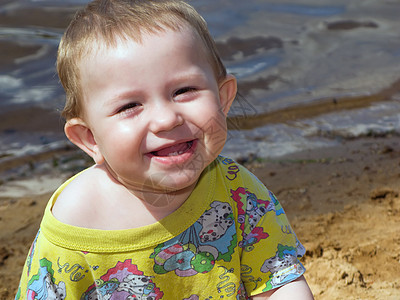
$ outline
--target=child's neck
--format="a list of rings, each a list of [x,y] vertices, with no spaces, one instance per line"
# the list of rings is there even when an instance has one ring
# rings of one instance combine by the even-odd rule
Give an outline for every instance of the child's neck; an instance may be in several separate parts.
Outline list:
[[[142,202],[144,208],[156,219],[153,221],[158,221],[167,216],[173,212],[181,206],[188,198],[195,187],[196,183],[182,190],[176,191],[156,192],[158,191],[133,191],[129,190],[130,193],[137,199]]]
[[[132,213],[137,217],[133,219],[130,217],[129,224],[124,223],[127,220],[113,220],[116,221],[120,221],[125,224],[122,227],[134,228],[152,224],[160,220],[169,215],[179,208],[188,198],[197,184],[197,181],[183,189],[173,191],[161,190],[151,190],[135,189],[123,184],[116,179],[107,167],[101,166],[111,179],[112,184],[119,195],[118,199],[119,207],[125,207],[128,211],[136,210]]]

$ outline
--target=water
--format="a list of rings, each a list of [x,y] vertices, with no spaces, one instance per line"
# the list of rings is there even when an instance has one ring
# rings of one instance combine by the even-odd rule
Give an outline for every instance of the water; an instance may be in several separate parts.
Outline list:
[[[301,150],[335,144],[344,138],[351,138],[368,135],[400,134],[400,76],[399,72],[400,42],[399,26],[400,2],[393,0],[373,0],[369,1],[345,0],[272,1],[268,0],[195,0],[191,2],[206,19],[229,71],[237,76],[240,90],[245,100],[231,110],[230,117],[242,116],[249,126],[233,126],[223,153],[235,157],[253,154],[262,157],[274,157]],[[77,7],[84,5],[88,1],[70,0],[66,1],[28,0],[11,1],[1,0],[0,8],[0,165],[3,160],[64,147],[66,141],[62,129],[62,123],[57,114],[63,107],[64,95],[55,71],[56,52],[59,39]],[[332,109],[327,103],[339,103]],[[341,109],[343,101],[347,103],[346,109]],[[306,114],[300,108],[306,106]]]

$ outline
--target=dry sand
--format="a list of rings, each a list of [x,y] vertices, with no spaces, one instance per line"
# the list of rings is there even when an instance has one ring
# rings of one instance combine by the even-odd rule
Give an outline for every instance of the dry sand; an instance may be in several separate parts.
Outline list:
[[[316,299],[400,299],[400,284],[398,280],[400,272],[400,196],[400,136],[385,136],[344,141],[341,146],[304,152],[282,158],[277,161],[261,161],[245,162],[247,166],[277,195],[285,209],[299,238],[308,249],[303,261],[307,269],[306,276]],[[0,197],[0,299],[13,299],[27,252],[37,230],[50,193],[45,193],[36,196]]]

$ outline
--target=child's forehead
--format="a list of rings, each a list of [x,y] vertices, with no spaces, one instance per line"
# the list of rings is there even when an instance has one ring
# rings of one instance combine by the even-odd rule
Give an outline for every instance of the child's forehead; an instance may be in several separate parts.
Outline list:
[[[211,70],[216,79],[217,77],[209,56],[205,50],[205,47],[200,38],[192,28],[184,28],[179,30],[168,29],[158,32],[144,33],[139,41],[134,38],[117,36],[113,44],[111,44],[104,40],[98,40],[96,44],[78,63],[78,69],[81,86],[84,90],[91,81],[99,68],[106,67],[109,73],[117,69],[121,71],[127,68],[146,70],[153,69],[154,64],[162,64],[170,62],[175,66],[190,66],[181,62],[188,62],[187,58],[193,63],[190,70]],[[104,65],[103,62],[112,61],[112,63]],[[184,70],[188,73],[190,68]],[[178,72],[176,67],[172,68]]]
[[[202,44],[202,39],[196,30],[189,25],[182,26],[178,28],[163,27],[156,30],[144,30],[136,34],[124,33],[116,33],[114,37],[113,44],[103,39],[101,42],[102,46],[108,48],[112,49],[116,47],[123,46],[132,42],[137,44],[142,45],[147,41],[155,38],[158,39],[166,39],[171,35],[180,36],[184,35],[188,40],[195,41]]]
[[[200,36],[195,29],[190,26],[186,26],[178,29],[164,28],[160,30],[148,32],[143,32],[138,35],[130,35],[118,33],[115,34],[112,41],[101,38],[96,38],[93,42],[92,46],[88,45],[86,54],[82,56],[82,60],[89,59],[109,53],[114,53],[119,49],[129,48],[132,44],[136,44],[140,46],[145,46],[150,41],[155,39],[159,40],[168,39],[172,36],[184,36],[184,43],[196,45],[199,49],[197,50],[203,50],[204,54],[208,53],[206,46]],[[175,43],[182,42],[182,39],[177,38]]]
[[[108,57],[113,59],[117,58],[120,62],[130,57],[135,60],[128,60],[129,62],[148,61],[154,59],[164,59],[171,54],[173,61],[179,61],[180,57],[188,57],[188,55],[199,58],[195,61],[203,68],[211,68],[215,79],[220,80],[219,71],[212,56],[211,51],[207,48],[206,44],[195,29],[190,26],[186,26],[178,29],[167,28],[157,31],[147,32],[143,32],[140,37],[127,35],[120,35],[116,34],[112,43],[104,39],[95,39],[93,47],[88,48],[88,53],[82,56],[78,63],[79,78],[82,89],[87,83],[88,76],[87,68],[91,67],[92,71],[96,69],[97,63]],[[125,68],[128,64],[124,64],[110,68]],[[162,47],[166,51],[156,51]],[[163,39],[169,39],[164,44]],[[144,68],[144,65],[139,66]]]

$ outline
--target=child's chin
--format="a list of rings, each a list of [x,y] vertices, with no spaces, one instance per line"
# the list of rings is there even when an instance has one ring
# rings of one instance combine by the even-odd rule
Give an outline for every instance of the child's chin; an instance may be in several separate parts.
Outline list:
[[[144,181],[144,186],[149,190],[158,190],[164,192],[175,192],[180,190],[185,189],[196,183],[199,176],[201,172],[200,173],[191,171],[187,172],[184,170],[178,170],[175,172],[155,172],[147,178],[145,182]]]

